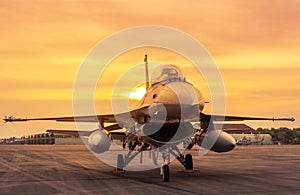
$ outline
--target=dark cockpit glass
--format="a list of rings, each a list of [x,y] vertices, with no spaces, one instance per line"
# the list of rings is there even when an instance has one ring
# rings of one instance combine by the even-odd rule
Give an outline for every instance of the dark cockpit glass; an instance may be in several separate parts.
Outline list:
[[[165,84],[165,83],[177,81],[178,82],[186,82],[186,79],[184,75],[180,69],[174,65],[163,65],[154,70],[152,74],[151,81],[152,79],[152,84],[158,83],[162,83]]]

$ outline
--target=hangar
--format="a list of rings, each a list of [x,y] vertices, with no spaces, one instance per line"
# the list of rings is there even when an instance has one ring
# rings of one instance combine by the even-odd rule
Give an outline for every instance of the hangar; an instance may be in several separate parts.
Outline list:
[[[0,144],[14,144],[39,145],[77,145],[82,144],[81,138],[77,135],[73,134],[66,135],[68,134],[58,133],[57,130],[54,132],[50,131],[52,130],[47,130],[46,133],[41,133],[27,136],[23,136],[20,138],[10,137],[12,138],[5,138],[1,139]]]
[[[230,124],[224,123],[226,124],[215,124],[215,128],[219,130],[223,129],[222,130],[228,133],[235,138],[236,142],[244,141],[249,144],[246,145],[252,144],[269,145],[274,143],[270,134],[259,134],[256,130],[245,124]]]

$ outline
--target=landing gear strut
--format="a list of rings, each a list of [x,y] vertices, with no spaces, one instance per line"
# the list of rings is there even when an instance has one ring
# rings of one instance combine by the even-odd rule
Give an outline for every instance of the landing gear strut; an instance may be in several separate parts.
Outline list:
[[[169,168],[170,158],[170,154],[174,156],[184,167],[185,168],[184,172],[190,173],[194,173],[193,166],[193,159],[191,154],[187,154],[184,156],[180,151],[177,146],[166,146],[168,147],[163,147],[159,148],[159,149],[162,154],[163,162],[164,162],[162,166],[161,167],[160,172],[163,178],[164,183],[165,182],[169,182],[170,178],[170,172]],[[144,145],[141,149],[140,151],[136,151],[130,150],[129,151],[125,156],[122,154],[118,154],[117,159],[117,169],[113,172],[118,173],[125,173],[125,168],[134,158],[148,147],[148,145]],[[133,145],[136,146],[136,144]]]
[[[194,172],[193,167],[193,159],[191,154],[186,154],[185,156],[182,154],[181,153],[177,146],[173,147],[170,147],[166,149],[164,149],[163,154],[163,158],[165,163],[161,168],[161,173],[163,176],[163,181],[165,182],[169,182],[170,177],[169,168],[169,162],[166,163],[167,155],[168,154],[172,154],[185,168],[184,172],[191,173],[193,173]]]
[[[143,151],[147,149],[150,146],[147,144],[143,144],[138,152],[133,150],[138,146],[140,142],[138,141],[133,142],[135,143],[130,144],[129,150],[130,149],[126,155],[120,154],[118,154],[117,159],[117,167],[114,172],[117,173],[125,173],[125,167],[139,154]],[[124,144],[123,145],[124,148],[126,143]]]
[[[186,154],[185,156],[182,154],[181,153],[177,146],[175,147],[173,147],[171,151],[170,149],[170,152],[185,168],[184,172],[188,172],[190,173],[194,172],[193,167],[193,159],[191,154]]]
[[[125,169],[125,163],[124,158],[122,154],[118,154],[117,159],[117,167],[115,171],[113,172],[118,173],[125,173],[124,167]]]

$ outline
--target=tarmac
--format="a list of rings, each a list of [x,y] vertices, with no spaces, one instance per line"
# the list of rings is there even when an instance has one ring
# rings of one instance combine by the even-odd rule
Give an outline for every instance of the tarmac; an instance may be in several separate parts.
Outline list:
[[[183,168],[178,161],[173,161],[170,166],[170,182],[163,182],[158,169],[147,171],[127,171],[125,174],[117,175],[112,172],[114,168],[101,162],[88,151],[84,145],[71,146],[53,145],[21,145],[17,146],[11,145],[1,145],[0,150],[0,194],[300,194],[300,145],[238,146],[232,151],[228,153],[216,153],[210,152],[204,156],[198,156],[198,148],[194,149],[188,153],[193,154],[195,171],[194,173],[184,173]]]

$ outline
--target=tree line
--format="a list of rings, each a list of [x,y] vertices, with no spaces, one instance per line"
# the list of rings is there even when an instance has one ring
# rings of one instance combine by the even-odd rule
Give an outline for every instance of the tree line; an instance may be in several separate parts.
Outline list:
[[[275,145],[276,144],[300,144],[300,128],[296,128],[290,129],[286,127],[282,127],[278,128],[257,128],[258,133],[269,134],[270,134]]]

